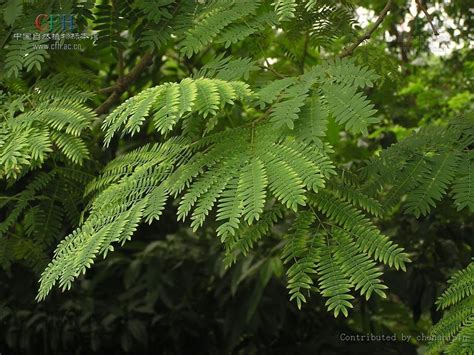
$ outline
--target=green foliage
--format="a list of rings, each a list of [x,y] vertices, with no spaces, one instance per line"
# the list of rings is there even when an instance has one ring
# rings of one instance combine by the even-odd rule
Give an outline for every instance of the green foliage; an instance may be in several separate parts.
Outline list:
[[[405,263],[409,261],[407,254],[400,248],[379,232],[379,231],[364,214],[346,202],[338,200],[335,196],[323,192],[312,197],[312,203],[335,224],[338,228],[342,228],[354,237],[355,237],[357,246],[365,253],[377,260],[397,269],[405,269]]]
[[[316,48],[328,48],[342,36],[351,35],[355,29],[360,27],[353,11],[353,5],[350,1],[307,0],[305,1],[275,1],[274,4],[277,14],[282,22],[285,26],[285,34],[281,44],[288,56],[294,56],[297,60],[299,49],[294,45],[304,34],[304,41],[306,44]]]
[[[180,51],[189,58],[200,51],[206,46],[211,43],[213,39],[217,37],[224,29],[229,28],[229,25],[249,15],[254,15],[261,1],[249,0],[235,1],[225,1],[213,1],[209,7],[204,8],[204,11],[197,14],[193,20],[193,27],[188,30],[184,33],[184,38],[180,45]],[[228,31],[223,41],[232,41],[229,37]]]
[[[448,221],[463,231],[474,208],[472,164],[474,135],[470,97],[472,83],[458,76],[443,83],[446,93],[430,84],[449,74],[414,68],[408,56],[413,49],[399,46],[398,17],[406,11],[401,4],[393,5],[386,28],[371,35],[382,37],[387,29],[396,33],[396,44],[367,45],[364,40],[350,58],[338,59],[339,50],[353,41],[358,26],[352,1],[237,0],[187,1],[158,0],[37,2],[8,1],[1,6],[0,53],[0,178],[5,187],[0,196],[0,262],[7,268],[17,262],[42,272],[37,300],[44,300],[56,284],[65,291],[102,255],[112,265],[110,252],[144,230],[156,231],[189,219],[189,232],[217,236],[213,251],[222,250],[224,265],[212,280],[232,273],[229,290],[233,297],[249,277],[255,282],[242,316],[247,322],[258,318],[259,303],[264,301],[264,289],[285,274],[289,297],[300,309],[315,292],[321,295],[329,312],[347,316],[350,308],[367,307],[369,315],[378,305],[399,305],[404,296],[387,298],[387,287],[381,279],[386,268],[405,269],[410,260],[436,259],[417,255],[426,241],[428,250],[455,248],[434,248],[424,235],[409,245],[410,255],[400,246],[401,235],[413,225],[410,236]],[[471,266],[455,275],[438,303],[447,313],[433,329],[433,334],[461,337],[432,343],[433,348],[460,354],[471,347],[473,332]],[[75,13],[79,32],[97,31],[100,40],[83,44],[81,51],[58,54],[36,46],[53,42],[17,40],[11,35],[30,26],[32,17],[45,10]],[[129,334],[122,337],[124,350],[146,333],[145,323],[124,313]],[[449,59],[469,77],[472,61],[468,55]],[[152,273],[146,284],[155,284],[155,277],[166,277],[169,268]],[[391,80],[396,75],[408,85],[398,91]],[[150,298],[162,297],[172,304],[161,285]],[[356,295],[368,300],[375,295],[381,296],[369,303],[356,301]],[[440,223],[435,206],[448,216]],[[127,246],[141,249],[139,237]],[[51,249],[60,239],[51,261],[47,263]],[[61,72],[38,82],[35,77]],[[233,298],[221,295],[221,289],[215,291],[219,300]],[[425,298],[436,297],[434,286]],[[392,281],[398,277],[391,271],[386,279]],[[410,267],[410,275],[417,274],[417,265]],[[350,325],[366,322],[360,316]],[[106,149],[94,149],[102,140]],[[320,308],[309,304],[309,313]],[[397,65],[400,54],[404,65]]]
[[[5,60],[5,67],[7,76],[14,77],[19,77],[21,71],[24,69],[28,72],[34,69],[41,70],[41,65],[45,62],[45,58],[47,55],[47,51],[42,46],[46,45],[47,41],[45,40],[34,41],[30,40],[26,40],[22,41],[18,40],[17,42],[9,45],[7,54]]]
[[[272,82],[258,92],[261,102],[270,103],[276,101],[272,108],[270,116],[272,122],[279,128],[284,126],[293,129],[297,120],[314,121],[306,114],[322,116],[315,119],[322,121],[314,127],[313,131],[318,130],[318,135],[324,135],[327,122],[325,117],[331,115],[339,124],[344,125],[345,129],[354,133],[368,134],[367,127],[379,120],[371,116],[376,112],[366,98],[358,90],[359,86],[373,85],[373,80],[377,78],[372,72],[366,69],[350,70],[355,67],[351,59],[333,62],[325,62],[322,66],[317,66],[297,78],[287,78]],[[319,104],[317,109],[313,107],[318,101],[311,103],[313,108],[308,108],[300,114],[312,87],[315,83],[319,84],[318,90],[314,90],[314,101],[319,95]],[[347,71],[355,72],[352,77],[346,75]],[[343,82],[342,77],[346,78]]]
[[[459,176],[453,184],[452,190],[453,190],[455,204],[458,210],[468,207],[471,212],[474,212],[474,165],[474,155],[472,151],[464,155],[464,159],[459,162]]]
[[[403,152],[410,158],[406,162],[405,172],[398,176],[399,185],[393,188],[389,193],[390,200],[394,200],[395,195],[407,194],[406,203],[406,212],[425,216],[446,193],[450,184],[455,204],[458,210],[467,207],[472,211],[472,194],[470,188],[470,171],[472,152],[469,148],[473,143],[472,116],[453,121],[447,127],[427,127],[404,141],[403,143],[388,150],[386,156],[381,159],[391,160],[389,156]],[[449,281],[449,286],[437,301],[439,309],[445,310],[444,317],[431,329],[429,348],[434,352],[443,349],[452,354],[467,353],[472,350],[471,345],[472,321],[472,263],[467,268],[454,274]]]
[[[470,185],[470,169],[472,158],[472,153],[469,149],[473,139],[473,132],[468,128],[472,127],[473,119],[472,116],[458,119],[445,126],[432,125],[424,127],[403,141],[388,148],[364,168],[364,175],[368,177],[364,189],[370,193],[374,193],[378,189],[385,188],[384,204],[389,211],[406,195],[406,200],[403,205],[405,212],[416,216],[427,215],[431,210],[447,193],[451,185],[455,205],[460,209],[471,206],[473,200]],[[463,168],[459,168],[462,161]]]
[[[224,244],[225,250],[224,263],[226,267],[229,267],[235,263],[239,255],[247,256],[256,243],[258,243],[264,236],[269,234],[272,228],[283,216],[284,207],[280,205],[276,205],[271,208],[263,212],[259,220],[250,225],[245,223],[239,227],[235,234],[236,235],[226,239]]]
[[[273,4],[275,7],[275,12],[276,12],[278,16],[280,21],[284,21],[295,17],[295,13],[297,5],[297,2],[294,0],[276,0]]]
[[[353,288],[368,299],[374,292],[385,299],[383,290],[387,288],[378,277],[383,274],[376,266],[375,261],[380,261],[390,266],[405,269],[405,263],[409,261],[407,254],[379,233],[361,213],[345,202],[326,192],[321,192],[311,198],[310,203],[317,207],[328,217],[330,221],[319,221],[314,231],[311,227],[316,218],[313,213],[306,212],[300,212],[294,223],[282,256],[286,262],[294,261],[287,273],[291,299],[295,299],[299,308],[306,299],[301,291],[312,289],[313,282],[312,275],[316,273],[319,281],[319,290],[323,296],[328,298],[326,304],[329,311],[333,311],[336,318],[340,312],[348,316],[348,309],[353,307],[350,301],[355,298],[349,293]]]
[[[192,226],[195,230],[202,225],[212,207],[217,204],[217,221],[224,221],[217,229],[217,234],[225,240],[234,235],[241,222],[251,223],[259,219],[263,211],[267,193],[271,193],[276,199],[289,208],[296,210],[298,205],[305,205],[305,190],[317,191],[331,172],[326,165],[321,170],[318,164],[327,160],[323,151],[290,141],[278,143],[267,127],[254,131],[254,141],[251,140],[251,130],[247,128],[213,135],[196,142],[200,146],[206,149],[191,156],[190,145],[183,139],[176,140],[172,139],[160,146],[130,153],[129,159],[121,159],[120,165],[115,164],[106,170],[103,176],[93,183],[97,188],[114,181],[119,182],[105,189],[94,199],[91,209],[91,215],[85,225],[90,225],[92,229],[85,229],[69,237],[79,243],[82,240],[96,241],[98,233],[116,223],[122,223],[121,218],[127,216],[129,207],[147,211],[156,208],[147,201],[154,202],[156,189],[159,191],[159,206],[163,207],[163,201],[169,195],[176,196],[187,188],[187,192],[183,195],[178,211],[178,218],[183,219],[191,214]],[[74,255],[74,250],[80,246],[72,243],[62,254],[58,248],[54,269],[64,273],[66,259]],[[117,240],[117,234],[114,239],[107,239],[102,242],[104,252],[113,240]],[[80,269],[75,268],[68,273],[76,276]],[[61,284],[69,286],[70,282],[63,278]],[[143,155],[143,160],[137,162],[137,154]],[[83,258],[91,259],[98,247],[90,255]],[[242,150],[235,151],[235,143],[240,146]],[[158,212],[153,212],[154,217],[159,216]],[[46,270],[45,276],[53,272]],[[45,277],[47,284],[51,282]]]
[[[125,40],[120,34],[123,31],[127,29],[126,23],[123,20],[125,16],[129,15],[130,10],[127,5],[127,2],[114,1],[112,4],[105,3],[96,5],[96,10],[94,14],[94,21],[95,25],[94,29],[98,34],[98,39],[97,44],[99,48],[118,49],[123,49]],[[111,53],[118,54],[115,50]]]
[[[39,33],[33,25],[33,21],[38,14],[44,12],[45,4],[40,2],[40,0],[31,0],[27,1],[19,0],[9,0],[4,2],[0,7],[2,25],[7,28],[6,32],[0,31],[0,48],[2,60],[0,62],[0,66],[6,77],[21,77],[23,72],[34,72],[38,73],[41,69],[49,55],[46,49],[48,41],[43,38],[33,38],[33,34]]]
[[[146,146],[112,161],[101,176],[90,185],[88,192],[98,191],[91,203],[89,216],[82,227],[71,234],[56,250],[54,259],[43,274],[39,299],[43,299],[57,280],[62,288],[69,288],[73,279],[86,270],[98,254],[106,255],[114,242],[124,242],[129,238],[142,218],[149,222],[159,218],[168,198],[182,196],[177,213],[179,220],[190,217],[193,230],[202,226],[214,207],[219,225],[215,230],[228,251],[228,263],[233,261],[239,252],[244,254],[268,229],[274,222],[273,214],[260,225],[256,224],[265,212],[267,203],[274,201],[294,211],[307,204],[307,192],[321,193],[327,179],[335,173],[330,157],[331,147],[322,140],[329,115],[341,110],[335,103],[329,109],[323,102],[329,100],[330,93],[318,98],[316,85],[326,86],[326,75],[337,78],[338,68],[347,71],[344,61],[316,67],[299,77],[279,81],[277,86],[263,88],[255,94],[242,82],[203,78],[183,80],[180,84],[171,83],[150,88],[131,98],[114,110],[103,122],[102,128],[105,132],[105,145],[109,145],[113,136],[121,130],[122,134],[136,134],[148,117],[155,130],[162,134],[181,132],[181,136],[177,136],[159,145]],[[357,245],[360,251],[391,266],[402,267],[408,259],[405,253],[378,232],[360,213],[342,202],[329,206],[317,206],[343,228],[357,237]],[[238,101],[253,103],[255,96],[263,107],[271,103],[270,109],[252,121],[243,116],[243,125],[232,129],[213,132],[214,123],[209,126],[213,119],[231,113],[226,107]],[[307,275],[314,272],[295,267],[289,271],[290,288],[299,305],[306,300],[300,290],[307,287]],[[344,87],[356,89],[360,85],[370,83],[374,77],[365,70],[357,70],[353,78],[366,76],[365,80],[352,78]],[[367,296],[374,292],[382,293],[379,288],[354,280],[354,286]],[[369,210],[374,209],[372,200],[351,194],[350,201],[355,201]],[[256,236],[242,237],[238,231],[245,224],[252,228],[254,223]],[[360,115],[349,118],[350,123],[360,128],[370,123]],[[210,65],[200,74],[212,76],[230,62],[226,60],[215,69]],[[309,135],[298,121],[302,109],[301,122],[311,122],[315,129]],[[377,285],[369,271],[371,264],[366,260],[364,272],[370,281]],[[343,305],[332,304],[336,315],[341,311],[346,314]],[[301,258],[300,251],[288,250],[285,255]],[[298,123],[293,133],[283,129],[285,125],[292,129],[293,121]],[[314,95],[307,99],[310,90],[314,90]],[[351,218],[360,225],[348,223]],[[346,61],[349,67],[353,66],[352,61]]]
[[[435,206],[435,201],[439,201],[446,191],[448,185],[453,180],[458,162],[454,154],[445,153],[437,156],[432,160],[433,165],[430,169],[430,175],[426,176],[422,175],[420,178],[420,182],[418,187],[410,192],[406,204],[406,209],[407,213],[412,213],[416,216],[425,215],[430,211],[431,207]]]
[[[352,240],[349,235],[339,231],[334,233],[337,244],[335,254],[335,259],[346,275],[349,275],[349,280],[355,287],[356,291],[360,289],[361,295],[365,295],[367,301],[374,292],[386,299],[386,294],[382,291],[388,287],[384,285],[378,277],[382,275],[382,273],[376,266],[375,262],[371,261],[369,256],[363,253]]]
[[[81,170],[80,165],[90,156],[85,140],[86,136],[84,132],[89,130],[96,116],[84,103],[92,95],[68,84],[59,77],[53,77],[46,81],[38,81],[32,91],[21,94],[12,94],[0,104],[4,110],[0,122],[0,177],[7,180],[12,186],[18,179],[25,184],[21,191],[3,192],[0,196],[0,205],[6,216],[0,223],[0,263],[6,267],[16,260],[20,260],[37,271],[41,270],[47,263],[48,248],[64,234],[63,229],[65,225],[75,225],[79,223],[82,206],[82,190],[91,178],[87,172]],[[59,83],[63,89],[58,91]]]
[[[339,313],[343,313],[346,317],[348,314],[348,309],[353,307],[350,301],[355,298],[349,293],[353,285],[345,273],[335,259],[333,247],[328,243],[321,245],[321,254],[317,269],[320,279],[319,285],[322,295],[329,298],[326,303],[328,311],[333,310],[335,318]]]
[[[368,195],[361,191],[359,186],[357,186],[357,182],[352,181],[347,177],[350,173],[346,171],[342,171],[342,182],[334,181],[330,184],[332,192],[336,194],[341,199],[350,203],[355,206],[356,206],[377,217],[383,216],[385,211],[382,207],[381,203],[376,199]]]
[[[0,178],[15,179],[23,175],[28,171],[42,165],[52,151],[60,152],[73,163],[80,164],[88,157],[88,150],[83,138],[83,132],[89,128],[95,118],[95,113],[82,103],[81,95],[76,96],[77,90],[65,88],[65,92],[61,93],[40,84],[36,91],[17,97],[11,104],[7,101],[2,104],[5,112],[0,123]]]
[[[438,299],[437,304],[439,309],[445,310],[443,317],[432,329],[430,334],[434,341],[430,342],[430,351],[435,351],[441,349],[445,349],[448,354],[468,354],[472,349],[472,335],[473,331],[472,315],[474,311],[473,306],[474,295],[473,297],[474,264],[470,263],[466,268],[453,274],[448,283],[448,287]]]
[[[348,316],[348,309],[353,307],[350,301],[355,297],[349,293],[353,288],[368,299],[374,293],[386,298],[384,291],[387,287],[381,283],[379,277],[382,273],[376,266],[375,260],[397,268],[405,269],[405,263],[409,262],[408,256],[401,248],[394,244],[379,232],[363,214],[346,202],[339,200],[335,195],[322,191],[315,195],[311,195],[309,203],[317,208],[328,217],[328,221],[320,221],[316,229],[313,233],[309,227],[315,219],[314,215],[310,213],[307,217],[301,212],[294,224],[294,232],[287,243],[283,256],[286,262],[294,259],[294,264],[288,271],[288,285],[292,299],[296,299],[299,308],[306,299],[300,290],[312,288],[313,281],[310,275],[316,273],[319,280],[319,290],[323,296],[328,298],[326,304],[329,311],[333,311],[336,318],[340,312]]]
[[[223,43],[226,49],[231,46],[231,45],[240,41],[244,40],[250,36],[258,34],[259,31],[263,31],[266,27],[274,25],[278,22],[274,13],[269,11],[263,11],[253,18],[249,19],[245,19],[238,23],[234,23],[226,27],[218,37],[217,42],[219,43]]]
[[[337,59],[323,63],[323,66],[325,77],[328,80],[344,86],[351,86],[363,88],[366,87],[373,87],[375,82],[381,77],[371,69],[364,66],[359,66],[351,59],[342,59],[337,58]]]
[[[103,123],[102,128],[106,133],[105,141],[107,146],[117,131],[122,130],[123,134],[134,134],[138,132],[143,122],[148,116],[152,116],[153,125],[157,131],[163,134],[171,131],[178,122],[194,113],[198,113],[204,118],[215,115],[227,104],[231,104],[235,101],[244,99],[252,94],[247,85],[242,82],[226,82],[222,80],[201,78],[196,80],[184,79],[180,84],[172,83],[148,89],[120,105]]]
[[[5,3],[3,18],[6,24],[9,26],[13,25],[17,18],[22,14],[23,10],[22,2],[15,0],[10,0]]]
[[[324,94],[328,103],[329,110],[332,112],[337,123],[345,126],[346,130],[356,133],[368,134],[367,130],[367,126],[378,121],[376,118],[372,117],[376,112],[373,107],[361,93],[357,93],[354,89],[348,86],[343,86],[331,84],[325,84],[323,87]]]
[[[233,58],[232,56],[224,57],[224,54],[221,54],[203,66],[197,74],[197,77],[203,77],[214,78],[226,81],[240,80],[243,79],[247,80],[251,72],[258,70],[258,68],[255,61],[251,60],[251,58]]]
[[[23,190],[15,194],[0,194],[0,203],[7,216],[4,220],[0,221],[0,262],[3,267],[9,266],[12,262],[20,261],[39,272],[47,265],[49,248],[64,234],[63,230],[65,225],[78,225],[81,217],[82,201],[82,192],[85,186],[90,180],[90,176],[72,167],[56,167],[48,172],[40,172],[29,181]]]
[[[290,293],[290,300],[296,300],[299,310],[303,302],[307,301],[302,291],[311,289],[313,284],[311,274],[316,273],[316,264],[318,257],[318,250],[315,243],[316,235],[311,235],[310,228],[316,217],[311,213],[305,212],[301,212],[296,218],[293,224],[293,229],[288,236],[288,240],[282,254],[282,258],[285,263],[293,262],[292,266],[288,268],[287,272],[289,293]]]

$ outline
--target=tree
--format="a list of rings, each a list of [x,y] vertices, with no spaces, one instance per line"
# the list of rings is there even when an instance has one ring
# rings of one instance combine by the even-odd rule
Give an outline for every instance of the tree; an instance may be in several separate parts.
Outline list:
[[[43,269],[37,300],[44,300],[57,283],[62,290],[70,289],[74,280],[89,269],[98,255],[108,256],[116,243],[125,244],[144,221],[154,227],[166,210],[174,212],[178,221],[189,219],[194,233],[210,227],[222,243],[225,264],[228,268],[260,246],[270,234],[273,249],[271,261],[285,264],[289,300],[294,300],[300,309],[314,291],[324,296],[328,312],[348,316],[357,293],[369,300],[370,296],[387,297],[382,266],[405,271],[410,255],[380,230],[379,221],[392,218],[399,211],[417,218],[428,215],[449,193],[457,210],[474,211],[472,170],[473,116],[462,95],[450,103],[460,109],[448,120],[430,120],[395,144],[347,165],[337,132],[354,141],[375,134],[386,126],[386,116],[368,98],[375,95],[388,67],[381,59],[373,68],[359,64],[363,54],[375,50],[361,44],[378,30],[394,5],[388,0],[373,24],[359,35],[351,2],[279,1],[161,1],[157,3],[145,1],[116,2],[72,1],[65,7],[74,14],[78,30],[88,34],[91,27],[97,31],[98,41],[84,44],[80,56],[69,53],[58,59],[48,40],[18,39],[14,36],[44,4],[40,0],[30,5],[10,0],[4,6],[6,31],[3,43],[2,116],[0,132],[0,172],[7,186],[1,205],[6,217],[0,225],[3,265],[22,259],[36,270]],[[440,299],[440,307],[447,307],[469,295],[469,269],[455,277],[452,285]],[[471,311],[464,311],[452,321],[449,315],[434,328],[435,334],[469,334]],[[60,241],[50,262],[44,261],[56,241]],[[132,333],[139,339],[142,327],[135,323]],[[93,54],[99,58],[96,64],[85,60]],[[469,347],[467,342],[449,345]],[[279,236],[274,229],[285,230]],[[422,4],[418,10],[427,13]]]

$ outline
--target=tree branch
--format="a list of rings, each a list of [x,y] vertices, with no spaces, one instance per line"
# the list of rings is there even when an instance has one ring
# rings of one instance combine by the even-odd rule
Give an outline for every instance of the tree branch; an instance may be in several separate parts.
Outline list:
[[[123,75],[123,56],[122,59],[122,63],[120,62],[121,56],[119,56],[119,78],[116,84],[112,86],[97,90],[98,93],[105,94],[112,93],[95,111],[97,115],[100,115],[108,112],[113,105],[119,100],[121,95],[132,83],[136,81],[145,68],[153,62],[151,53],[146,53],[141,60],[127,75]],[[164,22],[163,27],[167,26],[169,22],[175,15],[181,4],[181,0],[178,0],[170,18]]]
[[[363,41],[368,40],[383,21],[387,14],[393,2],[392,0],[388,0],[385,6],[379,15],[376,21],[373,26],[368,29],[362,36],[358,37],[356,41],[351,45],[345,49],[339,54],[339,58],[343,58],[351,55],[354,51]]]
[[[439,33],[437,29],[433,23],[433,20],[431,16],[428,12],[426,8],[421,2],[420,0],[416,0],[416,4],[417,4],[419,9],[423,12],[426,17],[426,18],[432,29],[434,34],[438,37]]]
[[[263,69],[265,69],[270,71],[271,72],[276,76],[280,78],[285,78],[285,76],[279,73],[274,69],[272,67],[269,62],[266,54],[263,48],[257,39],[257,43],[260,50],[264,59],[264,61],[265,65],[258,65]]]
[[[259,65],[261,69],[268,70],[276,76],[281,79],[285,78],[285,76],[281,74],[271,67],[272,66],[267,63],[269,62],[265,60],[265,63],[268,65]]]
[[[113,92],[116,88],[116,86],[114,85],[112,86],[103,88],[96,90],[96,93],[101,94],[108,94]]]
[[[10,28],[10,29],[6,35],[4,36],[3,41],[0,45],[0,49],[3,49],[11,35],[13,31],[13,28]]]
[[[97,92],[103,93],[107,93],[111,92],[111,94],[95,111],[97,115],[106,114],[110,109],[120,98],[121,94],[127,90],[129,86],[137,80],[146,67],[152,63],[152,58],[153,58],[151,53],[146,53],[133,69],[127,74],[117,80],[117,83],[113,86],[101,89]]]

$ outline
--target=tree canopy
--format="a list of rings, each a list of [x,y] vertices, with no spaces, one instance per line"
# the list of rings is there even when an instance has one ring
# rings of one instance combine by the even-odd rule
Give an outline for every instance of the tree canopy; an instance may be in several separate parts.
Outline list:
[[[445,1],[207,0],[7,0],[0,4],[0,229],[0,352],[37,354],[113,352],[202,353],[423,353],[474,354],[474,267],[472,262],[474,195],[474,8],[469,1]]]

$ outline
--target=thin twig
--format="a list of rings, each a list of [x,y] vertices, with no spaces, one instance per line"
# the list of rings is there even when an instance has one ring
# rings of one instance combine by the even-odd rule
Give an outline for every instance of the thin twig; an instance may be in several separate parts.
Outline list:
[[[438,37],[439,33],[433,22],[433,20],[431,16],[428,12],[425,6],[422,4],[420,0],[415,0],[417,5],[418,5],[418,8],[425,14],[426,18],[432,29],[434,34]]]
[[[241,126],[242,127],[254,126],[264,120],[269,117],[273,110],[273,106],[281,101],[281,97],[280,97],[272,104],[274,105],[269,106],[267,110],[261,116],[254,120]]]
[[[275,75],[280,78],[285,78],[285,76],[279,73],[273,68],[269,62],[266,54],[260,43],[257,40],[257,44],[264,58],[265,65],[261,65],[259,66],[263,69],[266,69],[273,73]]]
[[[112,93],[95,111],[97,115],[100,115],[108,112],[113,105],[120,99],[121,94],[127,90],[129,86],[137,80],[146,67],[152,63],[152,53],[146,53],[133,69],[126,75],[125,75],[120,79],[117,82],[113,87],[103,89],[112,91]]]
[[[13,27],[7,32],[9,33],[5,35],[3,39],[3,41],[0,45],[0,49],[3,49],[11,35],[13,31]]]
[[[344,50],[339,54],[339,58],[343,58],[351,55],[354,51],[363,41],[368,40],[383,21],[392,5],[393,1],[392,0],[388,0],[385,6],[379,15],[374,25],[369,28],[362,36],[358,37],[354,43]]]
[[[116,90],[117,86],[115,85],[112,86],[103,88],[96,90],[96,93],[101,94],[107,94],[111,93]]]
[[[265,61],[267,65],[260,65],[261,68],[267,70],[268,70],[274,74],[276,76],[282,79],[286,77],[285,76],[281,74],[271,67],[266,60]]]
[[[124,74],[124,60],[123,51],[120,47],[118,50],[118,66],[119,76],[119,80],[123,78]]]
[[[107,113],[114,104],[119,100],[122,93],[126,91],[131,84],[136,81],[145,68],[153,62],[153,55],[150,53],[146,53],[139,62],[127,75],[123,75],[124,65],[120,63],[120,56],[119,59],[119,78],[116,84],[112,86],[97,90],[98,93],[105,94],[110,93],[110,96],[94,111],[99,115]],[[178,0],[170,18],[163,23],[163,29],[167,26],[170,20],[174,18],[174,16],[181,5],[181,0]]]

